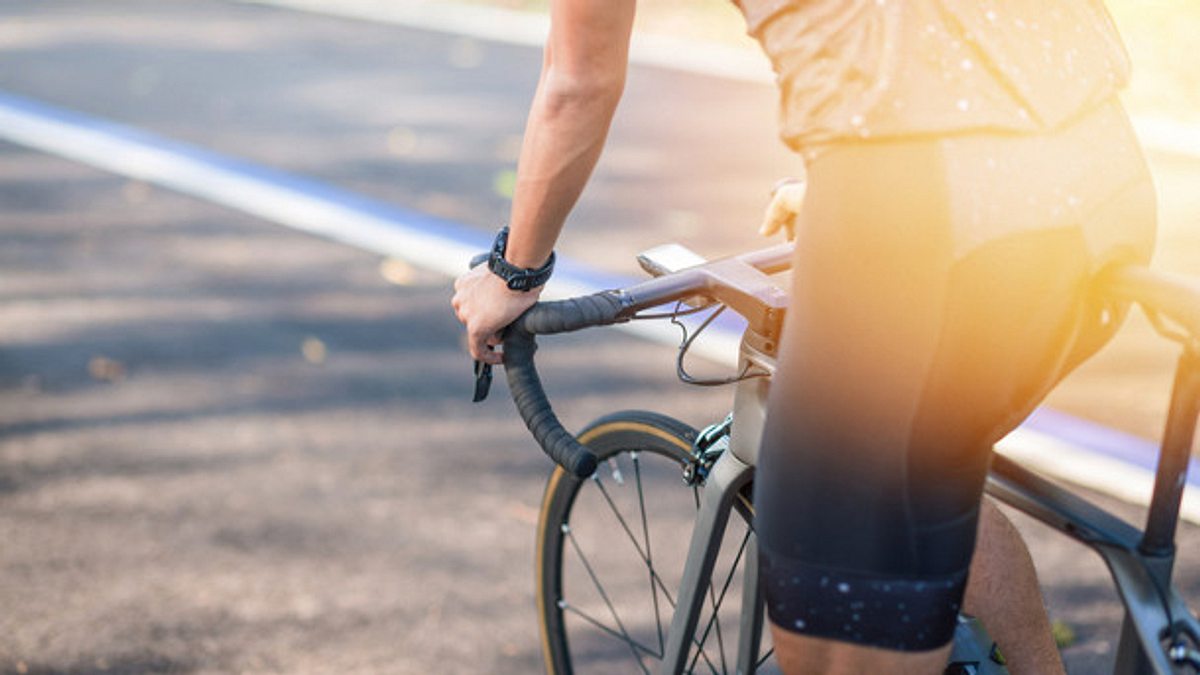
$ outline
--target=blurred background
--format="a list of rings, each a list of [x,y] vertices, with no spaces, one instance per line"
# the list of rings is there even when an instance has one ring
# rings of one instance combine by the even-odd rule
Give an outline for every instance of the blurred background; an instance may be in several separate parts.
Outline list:
[[[506,217],[525,114],[538,74],[546,1],[440,1],[6,0],[0,4],[0,673],[384,672],[529,673],[541,667],[533,603],[534,524],[549,463],[529,441],[499,377],[490,400],[472,406],[470,366],[448,303],[462,251],[480,249]],[[776,102],[767,71],[732,6],[717,0],[640,0],[635,60],[609,146],[559,249],[596,282],[636,277],[635,252],[672,240],[712,257],[762,246],[755,233],[771,184],[803,168],[775,139]],[[1108,2],[1135,62],[1127,100],[1159,186],[1161,237],[1156,268],[1195,275],[1200,257],[1200,70],[1191,42],[1200,32],[1200,8],[1185,0]],[[616,409],[651,407],[700,427],[725,416],[730,391],[690,389],[674,380],[674,348],[613,330],[556,339],[539,353],[555,406],[572,429]],[[1135,314],[1116,342],[1051,394],[1049,408],[1151,443],[1161,432],[1176,351]],[[1033,548],[1071,673],[1098,673],[1112,657],[1121,612],[1099,561],[1018,517]],[[1091,498],[1137,523],[1146,491],[1131,469],[1125,490],[1098,490]],[[1190,601],[1200,600],[1197,526],[1182,525],[1179,581]]]

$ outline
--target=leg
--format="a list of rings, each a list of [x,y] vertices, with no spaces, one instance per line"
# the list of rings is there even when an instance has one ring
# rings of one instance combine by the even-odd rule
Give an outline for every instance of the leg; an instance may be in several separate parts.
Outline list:
[[[1009,671],[1014,675],[1051,675],[1065,672],[1051,633],[1031,559],[1019,534],[1008,520],[989,499],[985,499],[981,508],[978,539],[964,600],[964,611],[981,618],[1007,658]],[[899,674],[936,672],[945,665],[949,647],[927,652],[897,654],[891,651],[850,645],[803,636],[772,626],[779,664],[787,673],[826,673],[893,672]]]
[[[984,499],[981,510],[978,540],[964,600],[964,611],[980,618],[1006,658],[1012,675],[1047,675],[1065,672],[1051,633],[1050,624],[1044,607],[1032,561],[1021,537],[1011,523],[989,499]]]
[[[953,259],[953,239],[946,212],[945,184],[931,179],[942,171],[938,148],[915,144],[833,151],[810,166],[810,188],[798,240],[793,290],[778,374],[773,382],[756,488],[760,519],[758,528],[768,606],[780,665],[788,674],[877,672],[934,675],[944,670],[975,532],[975,504],[969,500],[939,519],[919,523],[909,496],[929,486],[911,483],[908,453],[927,378],[936,356]]]
[[[937,143],[896,143],[833,150],[810,167],[810,191],[798,244],[793,297],[764,434],[758,485],[759,531],[767,599],[782,663],[789,673],[848,672],[941,673],[966,582],[991,444],[1032,408],[1052,383],[1072,336],[1088,264],[1080,230],[1067,224],[993,239],[961,257],[956,250],[949,194],[955,190]],[[1001,533],[1001,545],[982,569],[1003,567],[995,557],[1012,546]]]
[[[899,652],[810,637],[784,630],[772,624],[772,632],[778,661],[782,670],[790,675],[860,675],[864,673],[888,673],[892,675],[928,675],[941,673],[946,667],[951,645],[924,652]]]

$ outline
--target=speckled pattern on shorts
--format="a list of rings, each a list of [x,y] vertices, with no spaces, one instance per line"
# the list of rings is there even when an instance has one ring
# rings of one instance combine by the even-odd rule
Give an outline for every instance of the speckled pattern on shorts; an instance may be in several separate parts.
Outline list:
[[[761,555],[764,577],[770,580],[766,587],[767,608],[772,621],[785,629],[806,635],[902,651],[928,650],[946,644],[952,637],[967,578],[966,571],[945,577],[917,579],[894,578],[817,568],[762,550]]]

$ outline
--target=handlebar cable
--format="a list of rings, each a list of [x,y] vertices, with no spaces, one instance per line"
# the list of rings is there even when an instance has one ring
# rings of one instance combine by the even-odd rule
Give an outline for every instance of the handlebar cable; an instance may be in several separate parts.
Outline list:
[[[629,320],[634,321],[672,319],[679,317],[690,316],[712,308],[712,304],[697,306],[682,311],[679,309],[683,302],[682,300],[676,303],[674,310],[668,312],[648,313],[640,313],[633,315]]]
[[[716,320],[728,306],[724,304],[718,304],[716,308],[690,335],[686,325],[678,318],[696,313],[705,307],[696,308],[686,311],[679,311],[684,302],[678,301],[675,307],[675,311],[670,314],[670,322],[680,328],[682,336],[676,359],[676,372],[678,379],[687,384],[706,387],[722,386],[755,378],[768,377],[769,373],[762,371],[753,372],[751,364],[747,363],[737,375],[731,377],[708,379],[695,377],[688,373],[684,364],[686,354],[698,336]]]

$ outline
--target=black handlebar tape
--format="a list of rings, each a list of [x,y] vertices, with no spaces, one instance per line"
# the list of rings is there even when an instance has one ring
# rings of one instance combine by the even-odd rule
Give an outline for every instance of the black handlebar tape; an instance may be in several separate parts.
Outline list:
[[[623,304],[615,293],[606,292],[572,299],[537,304],[524,314],[506,331],[504,341],[504,366],[510,390],[519,413],[529,430],[547,455],[573,475],[582,478],[592,475],[597,465],[596,456],[565,429],[554,414],[534,365],[534,355],[537,349],[535,335],[567,332],[587,327],[617,323]]]
[[[620,292],[604,291],[595,294],[557,301],[539,303],[528,310],[513,324],[512,329],[523,330],[535,335],[544,335],[574,331],[587,327],[609,325],[624,320],[618,317],[625,304]]]

